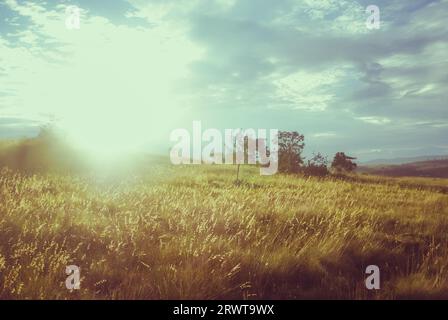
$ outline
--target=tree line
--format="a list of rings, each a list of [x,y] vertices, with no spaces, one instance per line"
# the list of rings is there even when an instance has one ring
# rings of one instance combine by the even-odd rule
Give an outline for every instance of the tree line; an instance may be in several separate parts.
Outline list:
[[[327,158],[320,153],[314,154],[310,159],[305,162],[305,158],[302,154],[305,146],[304,139],[304,135],[300,134],[296,131],[280,131],[279,133],[278,140],[279,172],[292,174],[301,173],[311,176],[325,176],[333,172],[338,174],[350,172],[354,171],[358,165],[353,161],[357,158],[346,155],[344,152],[336,152],[330,165]]]

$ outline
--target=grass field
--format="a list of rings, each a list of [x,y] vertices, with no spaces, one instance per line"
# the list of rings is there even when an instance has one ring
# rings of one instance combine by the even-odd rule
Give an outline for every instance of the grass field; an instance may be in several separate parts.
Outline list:
[[[117,177],[52,174],[24,175],[4,168],[0,173],[0,298],[53,299],[294,299],[311,298],[374,299],[419,298],[448,298],[448,195],[435,185],[447,185],[446,180],[429,181],[420,189],[421,178],[415,183],[381,178],[341,180],[333,178],[323,179],[278,175],[267,177],[259,176],[257,168],[243,167],[241,184],[234,184],[235,168],[231,166],[182,166],[154,165],[144,174]],[[381,272],[381,290],[365,289],[365,267],[370,264],[379,265]],[[72,264],[79,266],[81,271],[81,289],[70,291],[65,287],[65,267]]]

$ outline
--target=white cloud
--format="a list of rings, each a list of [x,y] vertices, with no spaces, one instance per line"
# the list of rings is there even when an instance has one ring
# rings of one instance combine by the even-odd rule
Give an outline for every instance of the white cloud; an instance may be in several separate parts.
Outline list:
[[[302,31],[311,33],[316,35],[318,34],[322,35],[330,33],[334,33],[350,35],[357,34],[366,34],[370,32],[365,23],[368,16],[365,11],[367,9],[355,1],[335,0],[307,0],[303,1],[296,1],[291,11],[280,20],[291,25],[295,24],[297,29]],[[310,23],[304,24],[299,22],[304,18],[309,19]]]
[[[337,134],[334,132],[318,132],[320,133],[315,133],[311,135],[311,137],[316,138],[328,138],[335,137]]]
[[[360,120],[367,123],[377,125],[382,125],[390,123],[391,121],[390,119],[383,117],[369,116],[366,116],[362,117],[356,117],[356,119]]]
[[[339,81],[341,81],[345,73],[342,68],[333,68],[321,72],[299,71],[284,77],[278,77],[274,76],[273,83],[277,89],[277,97],[282,100],[291,104],[291,108],[311,111],[325,111],[334,97],[334,88]]]

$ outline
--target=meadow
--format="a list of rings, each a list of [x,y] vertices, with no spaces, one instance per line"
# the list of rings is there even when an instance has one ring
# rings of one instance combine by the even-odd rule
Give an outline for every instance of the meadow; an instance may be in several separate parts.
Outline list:
[[[366,176],[343,179],[334,177],[318,178],[289,175],[260,176],[256,167],[242,166],[240,183],[235,183],[235,166],[176,166],[154,163],[143,172],[112,176],[65,173],[25,173],[4,168],[0,174],[0,299],[328,299],[381,299],[448,298],[448,208],[447,179],[397,179]],[[372,264],[379,266],[381,273],[381,290],[367,290],[365,286],[365,267]],[[65,268],[69,265],[78,265],[81,271],[81,286],[79,290],[67,290]]]

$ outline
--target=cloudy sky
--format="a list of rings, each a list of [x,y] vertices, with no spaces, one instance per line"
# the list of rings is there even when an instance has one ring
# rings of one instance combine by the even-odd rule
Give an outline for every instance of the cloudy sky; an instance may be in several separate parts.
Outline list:
[[[32,135],[49,119],[54,119],[81,140],[103,144],[125,144],[131,141],[150,140],[147,145],[162,151],[169,142],[169,131],[181,127],[191,129],[193,120],[201,120],[204,128],[277,128],[281,130],[297,130],[305,135],[307,152],[320,151],[328,155],[342,150],[365,160],[409,156],[448,154],[448,0],[442,0],[265,0],[127,0],[31,1],[1,0],[0,5],[0,138],[11,138]],[[371,29],[366,26],[368,4],[380,8],[380,29]],[[80,28],[68,28],[66,24],[71,4],[80,9]]]

